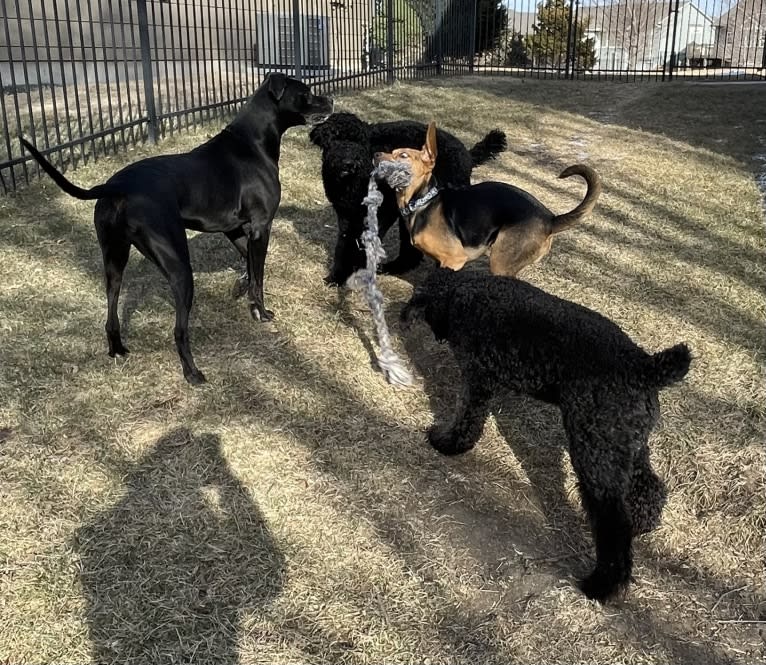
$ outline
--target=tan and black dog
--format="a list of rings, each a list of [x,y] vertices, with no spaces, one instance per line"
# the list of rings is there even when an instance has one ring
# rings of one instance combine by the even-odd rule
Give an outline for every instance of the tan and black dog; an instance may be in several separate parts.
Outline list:
[[[568,229],[592,211],[601,192],[600,178],[590,167],[578,164],[569,167],[560,174],[560,179],[580,174],[588,185],[584,200],[570,212],[556,216],[534,197],[520,188],[501,182],[485,182],[462,189],[439,189],[432,176],[437,154],[435,122],[428,125],[426,142],[422,149],[400,148],[388,153],[375,153],[375,163],[394,161],[408,165],[413,178],[407,187],[396,192],[401,215],[405,218],[413,245],[436,260],[443,267],[459,270],[468,262],[489,253],[491,273],[498,275],[514,276],[525,267],[538,261],[550,251],[553,236]]]

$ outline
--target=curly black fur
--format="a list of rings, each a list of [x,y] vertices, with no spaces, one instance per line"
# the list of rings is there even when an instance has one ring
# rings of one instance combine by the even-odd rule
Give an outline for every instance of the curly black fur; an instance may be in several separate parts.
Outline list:
[[[692,361],[688,347],[682,343],[651,356],[638,346],[615,324],[594,311],[556,297],[519,280],[474,272],[437,269],[416,292],[402,312],[403,323],[423,316],[438,340],[448,341],[463,375],[463,399],[458,415],[449,428],[432,428],[428,435],[432,446],[448,456],[471,450],[480,436],[494,395],[500,387],[555,403],[560,407],[583,503],[591,523],[596,549],[596,567],[580,586],[587,596],[603,602],[627,586],[632,572],[632,537],[657,527],[665,501],[665,487],[649,463],[648,437],[659,416],[658,390],[684,378]]]
[[[404,147],[421,148],[424,143],[427,127],[423,123],[405,120],[380,123],[368,123],[351,113],[335,113],[325,122],[313,128],[309,136],[312,142],[322,148],[322,179],[326,195],[337,215],[339,230],[332,268],[325,281],[332,284],[343,284],[354,271],[364,265],[364,252],[360,249],[358,241],[364,228],[365,208],[362,201],[366,193],[374,153]],[[441,187],[467,187],[470,183],[470,175],[473,168],[493,158],[506,148],[505,134],[495,129],[469,151],[458,138],[442,130],[437,130],[438,155],[434,175]],[[421,253],[412,246],[402,221],[400,228],[400,250],[398,258],[382,266],[384,272],[399,274],[416,266],[422,257]],[[400,220],[394,194],[387,186],[381,185],[385,200],[378,213],[380,234],[382,238],[394,223]]]

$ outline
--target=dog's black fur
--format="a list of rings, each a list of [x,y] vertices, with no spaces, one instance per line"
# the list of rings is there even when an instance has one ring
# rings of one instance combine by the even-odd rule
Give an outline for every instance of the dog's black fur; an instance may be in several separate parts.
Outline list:
[[[215,137],[188,153],[148,158],[130,165],[115,174],[104,184],[85,190],[71,183],[30,144],[22,138],[24,145],[61,189],[78,199],[98,199],[93,217],[103,255],[108,305],[106,329],[110,356],[128,354],[128,349],[122,344],[117,307],[122,279],[132,245],[155,264],[168,280],[175,300],[176,320],[174,335],[185,378],[192,384],[204,383],[205,377],[195,364],[190,350],[188,321],[193,299],[193,278],[185,229],[224,233],[246,260],[251,314],[255,319],[265,321],[273,318],[273,313],[265,308],[263,292],[264,267],[272,223],[281,199],[278,163],[282,135],[288,128],[326,118],[332,111],[332,101],[329,97],[315,96],[304,83],[281,74],[269,74],[236,118]]]
[[[651,356],[638,346],[614,323],[590,309],[560,299],[517,279],[475,272],[438,269],[416,291],[401,315],[404,325],[423,316],[437,339],[449,342],[463,377],[463,400],[454,423],[446,429],[432,427],[428,438],[435,448],[446,455],[462,454],[475,446],[490,410],[491,397],[503,388],[559,405],[569,443],[570,457],[579,482],[583,504],[591,522],[596,551],[596,567],[580,586],[587,596],[603,602],[627,586],[632,572],[632,537],[657,527],[665,501],[665,487],[649,463],[648,437],[659,416],[658,390],[683,379],[692,360],[687,345],[679,344]]]
[[[365,255],[359,244],[367,211],[363,203],[367,192],[373,157],[376,152],[389,152],[397,148],[408,147],[420,148],[425,140],[427,126],[420,122],[404,120],[378,123],[367,123],[351,113],[335,113],[325,122],[311,130],[310,140],[322,149],[322,179],[326,195],[335,210],[338,221],[338,235],[332,268],[325,280],[328,284],[342,285],[354,271],[365,264]],[[469,151],[458,138],[440,128],[437,132],[438,155],[433,176],[440,186],[458,188],[470,186],[471,169],[492,159],[507,148],[505,134],[498,130],[491,131]],[[384,200],[378,212],[379,227],[382,238],[395,222],[400,221],[400,246],[398,258],[383,265],[382,272],[400,274],[417,266],[423,255],[410,243],[409,234],[399,214],[394,193],[383,183]]]

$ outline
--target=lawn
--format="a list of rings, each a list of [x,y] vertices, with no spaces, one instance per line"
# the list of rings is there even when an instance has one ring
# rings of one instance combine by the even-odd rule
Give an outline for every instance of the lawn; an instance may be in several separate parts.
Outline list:
[[[336,228],[319,179],[320,157],[303,128],[287,132],[282,151],[283,196],[266,265],[267,306],[276,312],[275,322],[257,325],[229,292],[240,265],[234,250],[222,236],[190,235],[197,284],[191,334],[196,361],[210,382],[196,389],[184,383],[173,342],[173,309],[165,281],[135,250],[127,270],[121,309],[128,359],[107,357],[100,253],[92,226],[93,203],[67,198],[47,179],[0,201],[0,662],[19,663],[533,663],[753,663],[766,657],[763,535],[766,530],[763,367],[766,313],[763,203],[757,184],[766,148],[765,85],[639,84],[458,77],[339,95],[336,107],[374,119],[433,119],[470,145],[495,126],[508,132],[509,152],[473,173],[476,180],[501,179],[526,188],[555,211],[569,210],[583,195],[582,183],[555,178],[564,166],[583,160],[599,171],[606,187],[594,214],[557,240],[548,258],[522,275],[525,280],[609,316],[649,351],[686,340],[695,354],[688,380],[661,393],[662,419],[650,440],[653,463],[669,485],[662,527],[635,543],[635,581],[624,600],[603,607],[584,598],[575,585],[594,562],[590,536],[579,504],[558,411],[539,402],[508,396],[489,423],[476,450],[455,460],[440,457],[423,438],[429,423],[449,417],[456,397],[454,364],[446,347],[434,343],[423,326],[401,332],[396,315],[427,267],[404,278],[381,277],[394,342],[418,378],[410,390],[389,387],[372,362],[375,339],[369,314],[360,296],[323,286]],[[77,184],[94,185],[128,162],[158,152],[186,151],[217,131],[212,125],[71,171]]]

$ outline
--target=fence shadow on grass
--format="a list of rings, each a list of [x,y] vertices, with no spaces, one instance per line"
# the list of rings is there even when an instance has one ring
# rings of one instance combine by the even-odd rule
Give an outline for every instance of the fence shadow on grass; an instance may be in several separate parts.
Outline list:
[[[81,582],[86,602],[86,613],[94,663],[143,663],[188,662],[232,665],[239,662],[238,633],[242,612],[259,612],[280,592],[283,583],[284,559],[252,497],[231,471],[223,455],[218,435],[206,434],[195,436],[180,428],[164,435],[126,475],[127,494],[120,502],[76,531],[76,545],[81,561]]]

